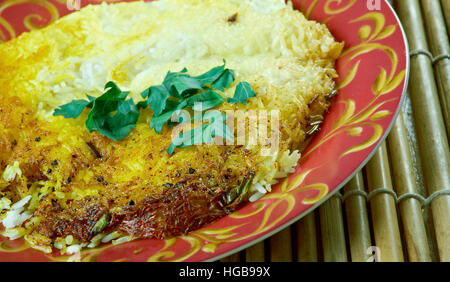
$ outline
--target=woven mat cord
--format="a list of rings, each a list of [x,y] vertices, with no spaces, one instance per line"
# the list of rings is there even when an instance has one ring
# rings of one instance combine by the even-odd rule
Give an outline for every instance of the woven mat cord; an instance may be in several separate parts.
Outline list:
[[[424,55],[428,57],[431,61],[433,65],[437,63],[442,60],[446,59],[450,59],[450,55],[448,54],[442,54],[435,57],[434,58],[430,51],[419,49],[417,50],[411,51],[410,54],[411,57],[419,55]]]
[[[343,203],[348,197],[355,196],[360,196],[365,197],[368,202],[375,196],[382,193],[386,194],[390,194],[395,200],[397,204],[404,200],[409,199],[415,199],[421,202],[423,208],[429,206],[433,200],[441,196],[445,195],[450,196],[450,190],[440,190],[435,192],[426,198],[419,194],[413,193],[405,193],[399,196],[391,189],[385,188],[377,188],[369,193],[359,190],[352,190],[347,192],[343,195],[340,193],[337,194]]]

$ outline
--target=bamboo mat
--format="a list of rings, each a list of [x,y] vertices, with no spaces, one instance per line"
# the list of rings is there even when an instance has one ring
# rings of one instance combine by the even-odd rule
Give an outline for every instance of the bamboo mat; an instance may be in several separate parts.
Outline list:
[[[409,262],[450,261],[450,158],[448,137],[450,132],[450,50],[449,41],[450,21],[450,0],[397,0],[392,2],[402,22],[409,41],[411,58],[410,82],[405,104],[387,139],[362,171],[357,174],[342,190],[313,212],[294,224],[268,239],[245,250],[222,259],[223,262],[281,262],[296,261],[301,262],[382,261]]]

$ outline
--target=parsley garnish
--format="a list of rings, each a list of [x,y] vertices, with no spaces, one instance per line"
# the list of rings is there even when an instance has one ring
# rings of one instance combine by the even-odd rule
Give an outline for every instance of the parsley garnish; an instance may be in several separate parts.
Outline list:
[[[162,84],[149,87],[140,94],[144,100],[135,105],[132,99],[125,100],[130,93],[122,91],[114,82],[108,82],[105,87],[106,92],[102,96],[95,98],[87,95],[88,100],[75,100],[56,109],[52,115],[61,117],[77,119],[86,107],[90,109],[86,122],[86,126],[89,132],[95,131],[115,141],[120,141],[129,135],[131,129],[135,127],[140,114],[140,109],[150,108],[154,113],[150,123],[150,128],[160,134],[165,123],[170,127],[175,124],[185,122],[182,118],[177,122],[169,121],[173,115],[178,116],[183,109],[199,110],[194,108],[200,102],[202,113],[192,119],[201,118],[210,122],[179,135],[170,146],[167,153],[172,154],[176,147],[182,148],[203,143],[213,143],[214,137],[219,136],[225,139],[232,139],[233,135],[225,123],[227,116],[217,111],[212,111],[205,115],[204,112],[221,104],[226,101],[217,91],[224,92],[235,80],[234,71],[226,68],[224,59],[224,64],[214,68],[199,76],[190,76],[186,68],[179,72],[168,72]],[[249,83],[242,82],[237,85],[234,97],[227,100],[231,104],[241,103],[246,105],[247,99],[256,96]]]
[[[235,93],[233,98],[228,98],[227,102],[233,104],[240,103],[244,105],[246,105],[247,101],[247,99],[252,97],[256,97],[256,93],[252,90],[251,85],[247,82],[241,82],[237,85]]]
[[[75,100],[70,103],[59,107],[59,109],[56,109],[53,114],[55,116],[61,115],[65,117],[66,118],[71,118],[76,119],[82,112],[90,103],[89,101],[83,100]]]
[[[150,87],[140,94],[146,100],[138,103],[138,107],[145,108],[150,107],[154,114],[150,124],[150,128],[155,130],[160,135],[163,126],[173,115],[186,108],[193,108],[195,103],[202,103],[202,110],[205,111],[221,104],[225,101],[215,90],[223,91],[231,85],[234,81],[234,71],[225,68],[225,60],[222,66],[216,67],[199,76],[192,77],[188,74],[186,68],[179,72],[168,72],[162,84],[157,86]]]
[[[97,131],[102,135],[116,141],[120,141],[129,135],[131,129],[135,127],[140,114],[139,110],[134,103],[132,99],[126,100],[129,92],[123,92],[114,82],[108,82],[105,87],[106,92],[102,96],[95,98],[88,96],[89,101],[81,100],[76,100],[68,104],[62,106],[54,111],[53,115],[57,116],[61,115],[67,118],[72,118],[76,119],[86,107],[91,109],[86,120],[86,127],[89,132]]]
[[[211,122],[182,133],[175,138],[171,144],[167,151],[171,155],[174,151],[175,147],[183,148],[199,144],[206,144],[214,142],[214,137],[219,136],[227,140],[233,140],[234,135],[226,124],[226,115],[218,111],[214,110],[204,114],[203,113],[195,116],[192,118],[195,119],[205,121],[211,121]]]

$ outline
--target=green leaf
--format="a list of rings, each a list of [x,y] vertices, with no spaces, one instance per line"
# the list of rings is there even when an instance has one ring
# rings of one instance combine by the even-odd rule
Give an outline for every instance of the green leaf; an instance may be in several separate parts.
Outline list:
[[[187,69],[185,68],[180,72],[168,72],[164,80],[162,85],[168,89],[170,93],[170,95],[176,98],[181,98],[181,95],[178,93],[176,88],[174,87],[173,86],[174,80],[180,77],[187,77]]]
[[[125,100],[130,92],[123,92],[114,82],[108,82],[105,86],[106,93],[97,98],[88,96],[89,102],[84,100],[85,107],[91,108],[85,124],[89,132],[97,131],[102,135],[116,141],[120,141],[130,134],[131,129],[135,127],[140,114],[139,110],[134,103],[132,99]]]
[[[144,109],[148,107],[149,104],[155,116],[156,115],[160,115],[164,109],[165,109],[167,100],[170,96],[170,94],[166,87],[162,85],[158,85],[160,86],[153,86],[144,91],[141,95],[143,95],[141,96],[147,95],[148,100],[138,103],[138,108],[142,108]]]
[[[83,100],[75,100],[70,103],[60,106],[57,110],[56,108],[52,116],[63,116],[66,118],[71,118],[76,119],[82,112],[90,103],[89,101]]]
[[[168,122],[168,127],[171,128],[175,125],[178,124],[187,122],[191,119],[189,119],[190,115],[188,116],[183,112],[180,110],[173,113],[171,118]]]
[[[251,85],[247,82],[241,82],[237,85],[235,93],[233,98],[228,98],[227,102],[233,104],[240,103],[246,106],[247,100],[247,99],[252,97],[256,97],[256,93],[252,90]]]
[[[140,114],[139,110],[132,99],[125,101],[108,101],[96,100],[92,109],[89,114],[86,122],[86,126],[89,132],[97,131],[102,135],[116,141],[120,141],[129,135],[131,129],[135,127]],[[116,112],[113,115],[112,112]]]
[[[106,83],[104,94],[97,98],[87,95],[88,100],[76,100],[60,107],[54,111],[54,116],[61,115],[67,118],[77,118],[85,108],[90,108],[86,122],[86,126],[89,132],[96,131],[112,140],[119,141],[124,139],[136,125],[140,114],[140,109],[145,109],[149,107],[154,112],[149,127],[160,134],[165,123],[170,127],[178,123],[186,122],[188,118],[180,114],[184,108],[190,108],[197,111],[196,105],[201,105],[202,112],[220,105],[226,100],[213,89],[223,91],[234,82],[234,71],[225,68],[226,63],[224,59],[224,65],[213,68],[200,76],[190,77],[186,68],[179,72],[168,72],[162,84],[148,88],[140,94],[144,100],[135,105],[132,99],[126,100],[130,92],[123,91],[112,81]],[[194,144],[212,142],[216,135],[226,139],[233,138],[231,131],[225,124],[226,116],[222,116],[210,116],[212,122],[191,131],[180,136],[187,140],[180,146],[190,146]],[[256,96],[248,83],[240,83],[236,89],[235,97],[228,100],[233,103],[241,102],[245,104],[247,99]],[[173,152],[174,148],[172,144],[169,150]],[[177,116],[177,120],[170,119]]]
[[[232,84],[230,83],[233,83],[235,79],[233,70],[226,69],[221,75],[211,86],[211,87],[216,89],[222,91],[222,92]]]
[[[121,90],[114,82],[110,81],[105,86],[105,90],[107,90],[104,94],[95,100],[110,101],[125,100],[129,93],[130,92],[122,92]]]
[[[231,83],[235,81],[234,75],[234,71],[229,69],[225,69],[226,62],[224,59],[224,65],[214,68],[202,75],[195,77],[195,79],[199,80],[203,87],[210,84],[212,88],[222,91],[230,86]]]
[[[180,101],[168,100],[166,104],[166,109],[162,114],[157,116],[153,115],[150,125],[150,129],[155,129],[155,131],[159,134],[161,134],[162,128],[166,122],[170,120],[173,114],[176,113],[181,110],[187,106],[187,102],[185,101]]]
[[[224,65],[217,67],[216,67],[205,73],[199,76],[195,77],[202,85],[203,86],[210,84],[216,81],[222,75],[225,70],[225,62],[224,60]]]
[[[176,147],[183,148],[198,144],[205,143],[204,140],[205,141],[203,137],[203,131],[207,129],[208,125],[208,124],[201,126],[182,133],[175,138],[172,142],[167,151],[169,154],[173,154],[174,150]]]
[[[193,77],[187,74],[187,70],[186,68],[179,72],[168,72],[164,80],[163,84],[169,91],[172,96],[176,98],[185,98],[196,93],[203,90],[207,90],[205,86],[210,85],[214,88],[222,91],[230,85],[234,80],[234,72],[231,70],[225,68],[225,59],[224,61],[224,65],[214,68],[203,74],[199,76]]]
[[[179,76],[175,78],[174,78],[172,82],[171,87],[175,89],[179,96],[184,97],[186,97],[197,92],[202,89],[202,84],[196,79],[191,77],[185,76]]]
[[[227,116],[219,111],[211,111],[207,113],[206,113],[203,118],[205,120],[209,120],[213,123],[210,124],[211,134],[212,137],[220,136],[224,139],[232,141],[234,137],[233,133],[231,131],[227,125],[226,123],[227,119]]]
[[[195,103],[200,104],[201,102],[202,111],[206,111],[207,110],[215,107],[221,104],[225,101],[223,97],[217,93],[211,90],[209,90],[196,95],[195,95],[187,99],[187,106],[192,108],[197,104]]]
[[[135,128],[138,119],[140,114],[139,110],[134,103],[132,99],[125,101],[120,101],[118,105],[117,111],[114,115],[110,114],[107,116],[106,123],[107,126],[103,129],[104,135],[114,140],[122,140],[130,134],[131,129]]]
[[[169,154],[173,154],[176,147],[183,148],[195,145],[209,143],[214,143],[214,137],[219,136],[225,139],[233,140],[234,136],[231,131],[226,124],[226,115],[218,111],[211,111],[205,114],[196,115],[194,118],[202,117],[206,120],[211,121],[211,122],[182,133],[177,136],[172,142],[167,151]]]
[[[169,121],[173,114],[186,107],[193,108],[197,103],[201,103],[203,111],[216,107],[225,101],[222,97],[211,89],[208,85],[223,91],[227,87],[234,81],[234,72],[225,68],[225,60],[222,66],[216,67],[201,75],[196,77],[192,77],[187,74],[187,69],[185,68],[180,72],[168,72],[161,86],[154,86],[141,93],[142,97],[147,100],[138,103],[139,108],[146,108],[150,105],[154,113],[150,124],[150,128],[155,130],[160,135],[162,128],[167,121],[169,128],[177,123]],[[173,99],[169,100],[170,95]]]
[[[94,102],[96,98],[88,95],[85,95],[88,97],[89,101],[90,102],[92,102],[89,104],[93,103],[93,100]],[[87,106],[91,108],[92,106],[93,105],[89,106]]]

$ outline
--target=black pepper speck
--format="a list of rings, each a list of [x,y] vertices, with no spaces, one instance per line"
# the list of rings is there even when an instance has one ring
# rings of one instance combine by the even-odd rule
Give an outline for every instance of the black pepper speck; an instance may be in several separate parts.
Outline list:
[[[232,23],[236,22],[238,15],[238,13],[236,13],[234,14],[227,19],[227,22]]]

